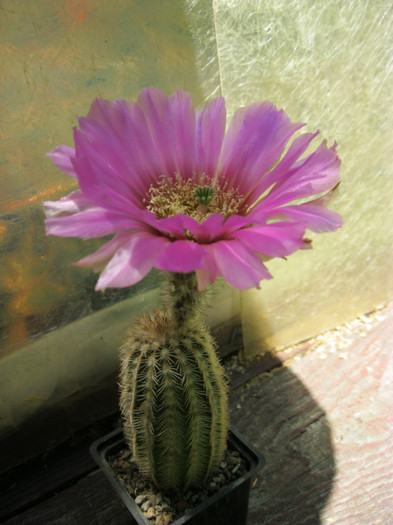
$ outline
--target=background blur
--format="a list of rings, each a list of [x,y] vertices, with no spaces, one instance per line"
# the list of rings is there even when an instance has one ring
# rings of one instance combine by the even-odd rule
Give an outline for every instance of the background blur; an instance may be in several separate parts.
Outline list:
[[[129,321],[156,300],[154,272],[134,288],[94,293],[95,274],[69,264],[94,250],[103,242],[45,237],[41,201],[58,199],[73,188],[71,179],[58,171],[45,155],[58,144],[73,145],[72,131],[77,115],[85,115],[95,97],[135,99],[143,88],[156,85],[169,94],[179,88],[191,92],[196,106],[218,95],[225,96],[230,117],[237,107],[267,98],[286,110],[292,120],[307,122],[307,131],[319,129],[330,145],[336,139],[342,163],[340,194],[331,207],[344,216],[344,228],[337,233],[316,236],[313,251],[295,253],[288,259],[267,263],[275,279],[263,282],[260,291],[225,291],[227,300],[217,299],[211,323],[221,325],[242,316],[245,353],[250,356],[300,341],[358,316],[392,299],[393,193],[393,8],[385,0],[266,0],[33,0],[2,0],[1,5],[1,67],[3,110],[1,122],[0,265],[0,432],[8,432],[26,418],[113,372],[117,366],[117,350]]]

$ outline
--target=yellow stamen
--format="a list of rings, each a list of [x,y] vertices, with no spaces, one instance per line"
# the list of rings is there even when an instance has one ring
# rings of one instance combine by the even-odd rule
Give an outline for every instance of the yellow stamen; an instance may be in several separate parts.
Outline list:
[[[238,188],[234,188],[228,184],[228,181],[219,181],[211,178],[204,174],[200,177],[198,181],[188,180],[184,181],[178,173],[174,178],[161,177],[156,186],[152,185],[149,189],[145,202],[147,203],[146,208],[154,213],[158,219],[177,215],[178,214],[185,214],[190,216],[201,222],[209,215],[213,213],[219,213],[226,218],[237,213],[241,213],[244,198],[239,192]],[[201,187],[211,187],[210,198],[205,202],[199,202],[195,195],[199,193]]]

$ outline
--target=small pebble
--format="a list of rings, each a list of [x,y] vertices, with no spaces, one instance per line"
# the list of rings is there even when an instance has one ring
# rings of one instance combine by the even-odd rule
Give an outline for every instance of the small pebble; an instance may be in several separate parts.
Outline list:
[[[143,512],[147,512],[147,511],[151,506],[151,504],[149,500],[147,500],[141,505],[141,509]]]
[[[172,521],[172,514],[164,514],[156,517],[156,525],[169,525]]]
[[[157,498],[155,494],[149,493],[148,495],[150,503],[151,503],[151,506],[155,506],[157,502]]]
[[[145,494],[142,494],[138,495],[135,499],[135,503],[138,505],[140,505],[146,500],[147,496]]]

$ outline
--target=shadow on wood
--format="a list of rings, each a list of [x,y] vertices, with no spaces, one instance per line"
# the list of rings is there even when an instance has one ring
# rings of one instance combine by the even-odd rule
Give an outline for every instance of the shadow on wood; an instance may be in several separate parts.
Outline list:
[[[257,376],[231,394],[231,422],[234,428],[240,428],[244,434],[265,456],[266,464],[255,480],[250,496],[249,525],[291,525],[298,523],[319,524],[322,511],[331,491],[335,472],[335,464],[330,429],[326,414],[313,398],[305,386],[286,366],[281,366]],[[258,363],[250,365],[249,369],[258,368]]]

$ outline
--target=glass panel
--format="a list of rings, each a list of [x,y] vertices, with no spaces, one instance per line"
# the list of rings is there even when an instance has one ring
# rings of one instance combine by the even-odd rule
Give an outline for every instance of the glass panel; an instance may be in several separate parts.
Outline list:
[[[212,4],[209,0],[172,1],[150,0],[117,1],[107,0],[4,0],[2,4],[0,41],[3,106],[0,149],[2,172],[0,180],[0,356],[0,434],[11,432],[27,418],[60,402],[72,394],[98,384],[118,368],[117,348],[122,342],[126,328],[136,316],[157,302],[154,273],[133,288],[94,293],[96,277],[91,270],[74,267],[70,264],[93,251],[104,241],[85,241],[45,236],[41,203],[45,200],[56,200],[73,189],[73,180],[58,171],[45,154],[60,144],[73,145],[72,128],[77,124],[76,115],[85,115],[95,97],[135,99],[141,90],[151,85],[159,87],[169,94],[180,88],[190,92],[196,105],[220,93]],[[235,315],[239,312],[238,293],[234,299]]]
[[[0,248],[2,262],[0,272],[0,319],[1,333],[0,356],[25,346],[31,339],[155,285],[154,273],[132,289],[108,290],[104,293],[94,293],[96,277],[91,271],[71,266],[72,262],[97,249],[103,242],[45,237],[41,203],[45,200],[56,200],[73,189],[75,182],[58,171],[45,154],[59,144],[73,145],[72,128],[77,124],[76,115],[85,115],[95,97],[135,99],[142,88],[155,85],[170,93],[180,88],[191,92],[195,103],[199,103],[219,89],[212,11],[209,2],[162,2],[158,0],[125,2],[78,0],[42,0],[35,2],[20,0],[6,0],[2,5],[1,53],[3,57],[1,74],[4,105],[2,150],[3,172],[1,177]]]
[[[393,297],[393,207],[393,136],[392,132],[393,82],[393,12],[383,0],[351,2],[340,0],[317,2],[313,0],[272,0],[265,2],[254,0],[215,0],[214,5],[222,91],[232,112],[235,108],[258,100],[269,99],[287,111],[293,121],[308,122],[307,131],[320,129],[322,137],[330,143],[337,139],[339,154],[342,160],[342,181],[339,197],[332,207],[344,216],[344,228],[337,233],[317,236],[314,242],[314,251],[297,253],[285,261],[274,261],[268,264],[275,279],[263,282],[260,291],[248,291],[243,294],[243,325],[247,354],[251,354],[304,339],[368,311]]]

